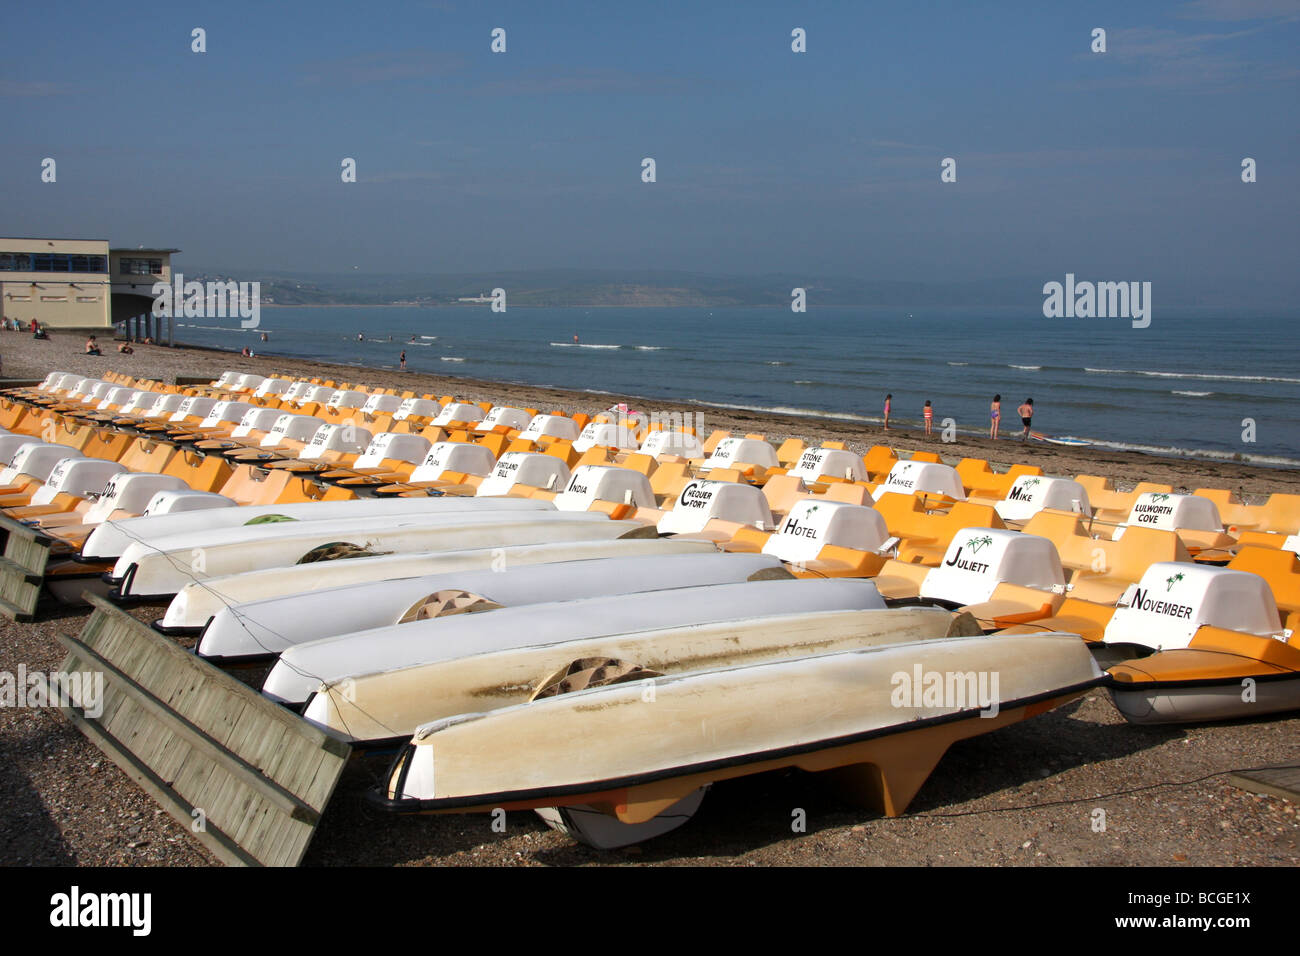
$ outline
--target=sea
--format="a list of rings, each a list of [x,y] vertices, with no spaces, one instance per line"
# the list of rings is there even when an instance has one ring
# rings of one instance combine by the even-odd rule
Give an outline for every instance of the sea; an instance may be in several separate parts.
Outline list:
[[[1002,435],[1022,430],[1015,409],[1026,397],[1035,400],[1034,430],[1055,438],[1078,438],[1106,448],[1287,467],[1300,466],[1300,349],[1295,349],[1295,319],[1154,315],[1148,328],[1133,328],[1128,319],[1050,319],[1040,315],[815,307],[802,314],[775,308],[513,308],[493,313],[487,304],[450,307],[262,307],[258,328],[241,329],[238,319],[177,319],[176,338],[186,344],[260,352],[380,369],[395,369],[405,349],[408,370],[592,392],[593,404],[636,396],[647,411],[655,399],[852,422],[879,423],[886,394],[892,393],[892,419],[900,424],[919,424],[925,400],[932,402],[936,430],[949,420],[960,434],[988,433],[990,400],[1002,396]]]

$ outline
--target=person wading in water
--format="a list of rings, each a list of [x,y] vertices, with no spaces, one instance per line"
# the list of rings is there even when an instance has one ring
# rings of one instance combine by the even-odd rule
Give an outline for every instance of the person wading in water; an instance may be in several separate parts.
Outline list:
[[[1020,416],[1024,427],[1024,432],[1022,436],[1022,441],[1026,441],[1030,435],[1031,424],[1034,411],[1033,398],[1027,398],[1024,404],[1018,407],[1017,412]]]

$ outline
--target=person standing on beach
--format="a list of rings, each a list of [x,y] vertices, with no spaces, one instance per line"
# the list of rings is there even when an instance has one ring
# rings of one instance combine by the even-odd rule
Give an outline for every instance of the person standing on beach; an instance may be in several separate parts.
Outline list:
[[[1001,398],[1000,394],[995,394],[990,407],[990,413],[991,421],[989,438],[997,440],[1000,421],[1000,406]]]
[[[883,410],[883,417],[884,421],[883,426],[884,430],[889,430],[889,423],[891,411],[892,397],[892,393],[888,393],[886,397]]]
[[[1020,416],[1024,427],[1024,431],[1022,437],[1022,441],[1027,441],[1030,434],[1031,425],[1034,408],[1032,398],[1027,398],[1024,404],[1018,407],[1017,412]]]
[[[400,363],[400,367],[402,370],[406,370],[406,354],[405,350],[402,350],[399,357]]]
[[[923,410],[925,433],[927,437],[932,435],[933,408],[930,400],[926,400]]]

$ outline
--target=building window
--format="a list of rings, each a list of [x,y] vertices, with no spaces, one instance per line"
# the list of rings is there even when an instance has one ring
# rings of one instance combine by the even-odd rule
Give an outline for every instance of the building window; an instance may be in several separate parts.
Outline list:
[[[77,302],[82,303],[92,303],[100,301],[99,296],[77,296]]]
[[[67,302],[67,296],[42,295],[40,300],[43,302]]]
[[[18,271],[52,273],[108,273],[107,256],[49,253],[11,253],[0,253],[0,271]]]
[[[119,268],[119,275],[158,275],[162,273],[162,259],[128,258],[121,258]]]

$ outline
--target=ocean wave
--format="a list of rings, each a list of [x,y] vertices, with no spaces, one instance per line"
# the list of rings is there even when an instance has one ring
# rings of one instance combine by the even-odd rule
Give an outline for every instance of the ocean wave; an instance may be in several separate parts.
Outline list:
[[[1192,397],[1206,397],[1211,396],[1215,393],[1208,391],[1196,391],[1172,390],[1170,394]]]
[[[1267,383],[1300,384],[1300,378],[1254,375],[1238,375],[1199,373],[1169,372],[1146,370],[1129,370],[1094,368],[1085,367],[1084,372],[1098,374],[1113,374],[1200,380],[1254,382]]]
[[[788,364],[788,363],[780,361],[766,361],[764,364],[771,366],[782,366]]]
[[[1010,368],[1022,370],[1032,370],[1036,371],[1042,369],[1042,366],[1036,365],[1016,365],[1012,364],[1007,366]]]
[[[667,347],[642,345],[638,345],[634,347],[636,350],[651,351],[656,351],[663,350]]]
[[[446,362],[463,362],[466,360],[460,357],[442,356],[439,360]]]
[[[960,362],[948,361],[947,365],[955,367],[966,366],[970,364],[967,362]]]
[[[1180,447],[1181,446],[1164,446],[1094,439],[1087,439],[1094,445],[1121,451],[1134,451],[1169,457],[1204,459],[1219,461],[1237,461],[1249,464],[1290,467],[1300,466],[1300,460],[1276,455],[1266,455]]]
[[[876,424],[883,422],[883,418],[789,406],[768,406],[714,402],[691,398],[687,402],[708,407],[776,414],[780,414]]]
[[[592,349],[620,349],[622,346],[615,344],[567,343],[563,342],[550,342],[551,347],[572,347]]]

